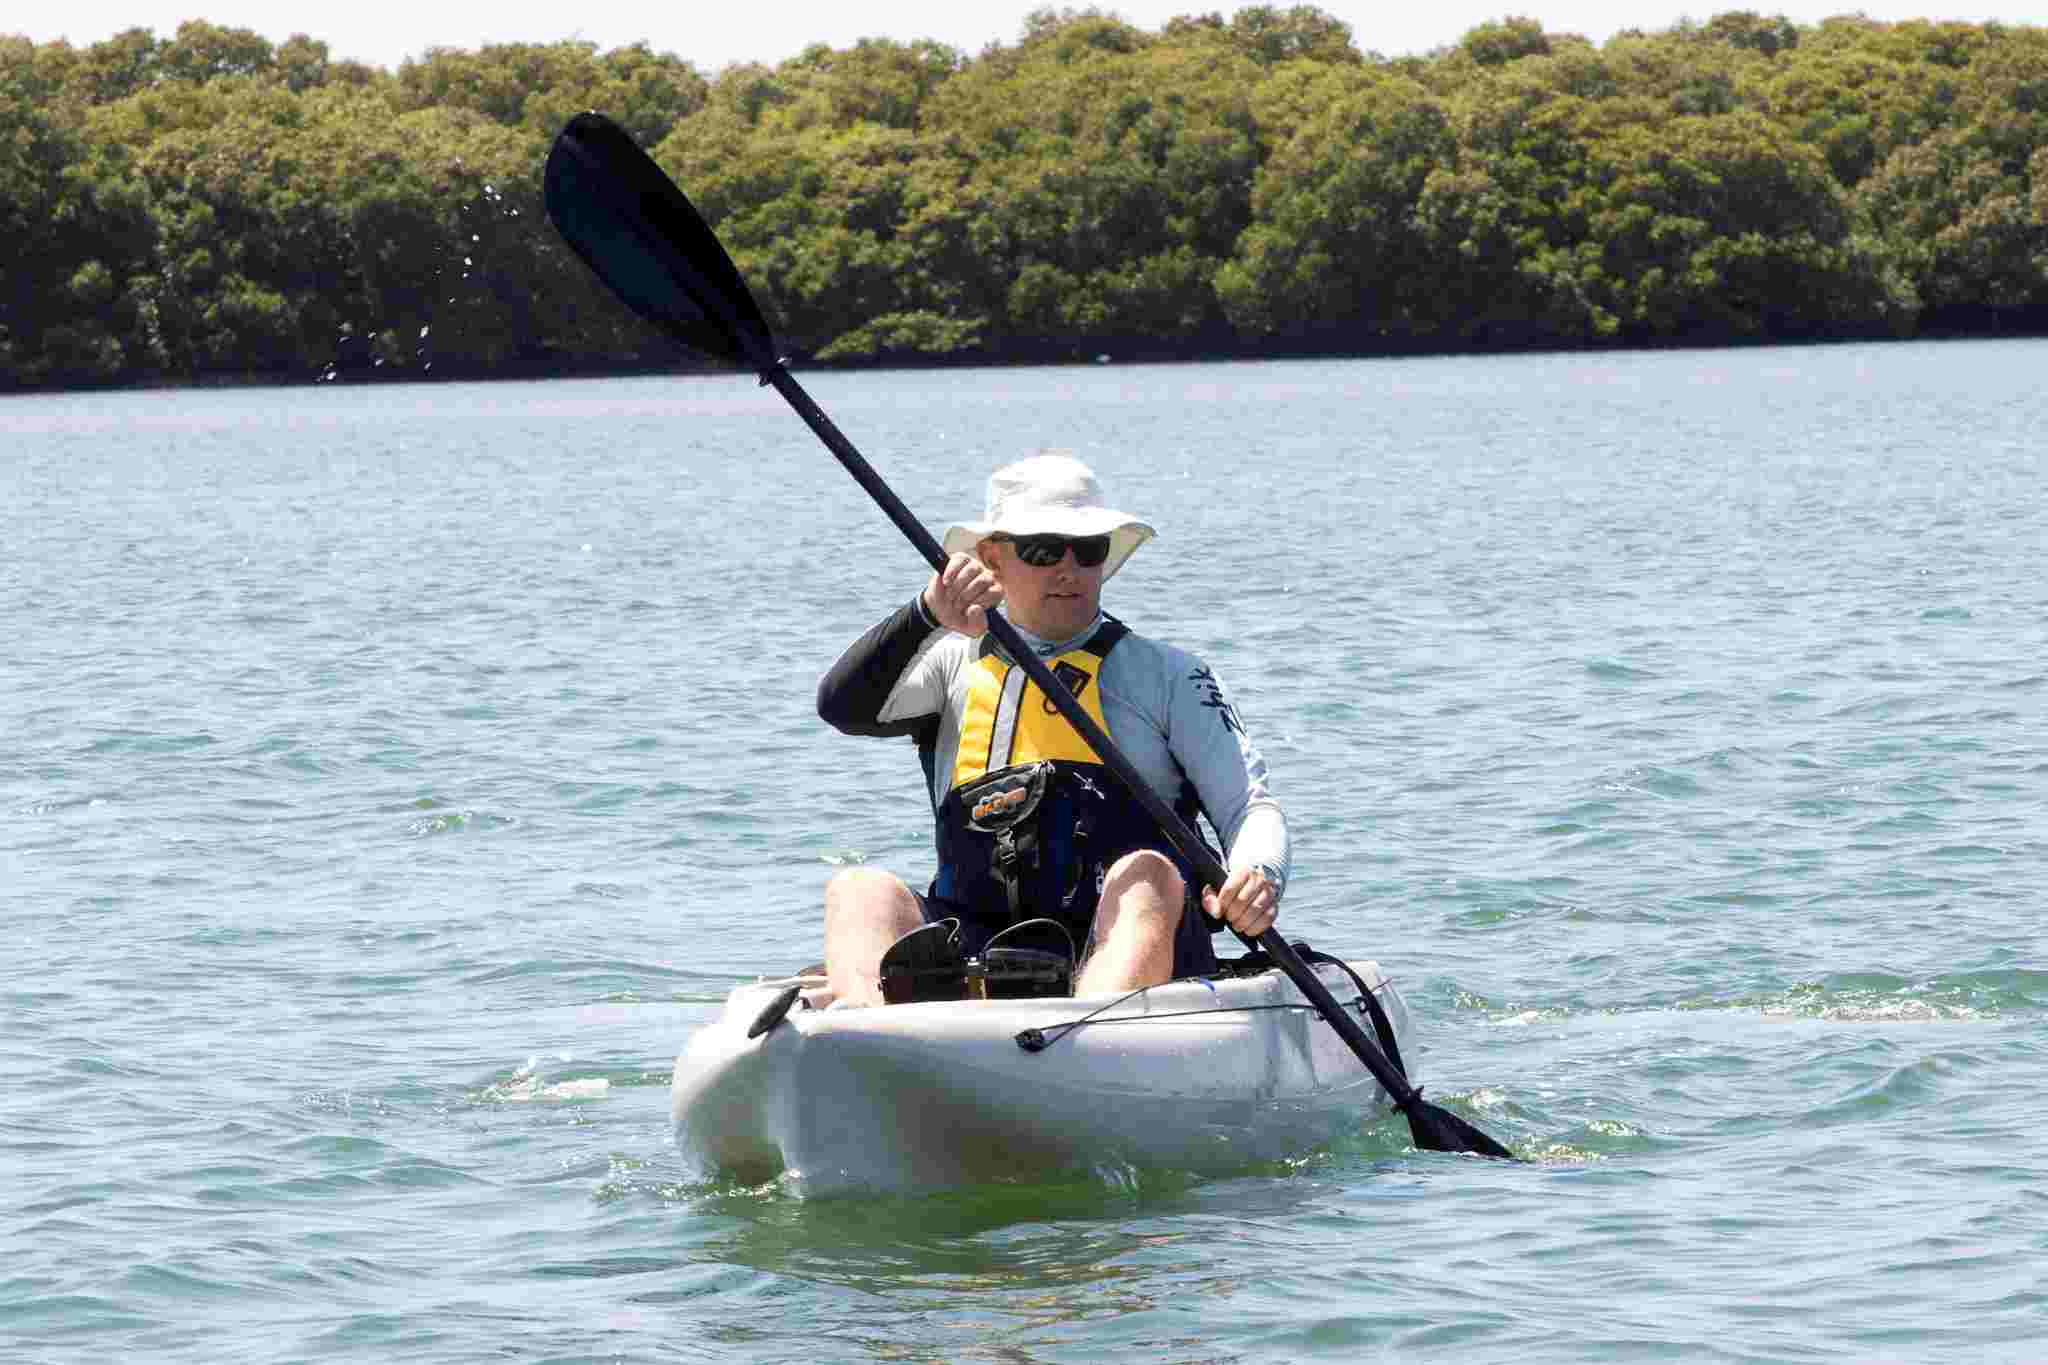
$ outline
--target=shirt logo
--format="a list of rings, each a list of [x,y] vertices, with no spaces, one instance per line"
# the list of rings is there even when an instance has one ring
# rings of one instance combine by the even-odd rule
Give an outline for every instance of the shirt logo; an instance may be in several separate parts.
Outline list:
[[[1224,697],[1221,687],[1212,670],[1205,666],[1188,675],[1202,698],[1202,705],[1215,711],[1226,730],[1241,736],[1246,732],[1231,703]]]

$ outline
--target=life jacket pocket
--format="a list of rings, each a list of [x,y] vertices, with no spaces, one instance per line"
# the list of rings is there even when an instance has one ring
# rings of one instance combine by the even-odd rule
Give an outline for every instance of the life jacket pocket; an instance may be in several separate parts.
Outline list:
[[[959,787],[954,794],[966,816],[969,828],[982,833],[1002,833],[1028,821],[1037,811],[1051,785],[1055,768],[1050,760],[998,769]]]

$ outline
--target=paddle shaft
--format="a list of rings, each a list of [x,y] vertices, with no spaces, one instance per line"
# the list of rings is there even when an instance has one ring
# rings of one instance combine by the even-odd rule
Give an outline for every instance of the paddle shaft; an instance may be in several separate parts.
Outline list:
[[[985,616],[990,633],[1154,820],[1208,886],[1221,889],[1228,871],[1174,809],[1158,796],[1109,737],[1000,613],[991,611]],[[773,386],[937,572],[948,563],[945,550],[787,370],[779,363],[763,372],[763,382]],[[1322,981],[1275,929],[1268,928],[1255,939],[1239,938],[1264,950],[1339,1034],[1404,1112],[1410,1111],[1420,1097],[1349,1012],[1334,997]]]

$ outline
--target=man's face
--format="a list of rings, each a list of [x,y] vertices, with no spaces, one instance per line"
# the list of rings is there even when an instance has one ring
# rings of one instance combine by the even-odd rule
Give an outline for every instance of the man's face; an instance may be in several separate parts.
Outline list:
[[[977,547],[981,558],[995,573],[1003,589],[1005,613],[1015,625],[1045,640],[1063,640],[1082,631],[1093,621],[1099,609],[1105,564],[1082,567],[1070,548],[1055,563],[1041,567],[1028,564],[1018,556],[1014,543],[988,538]]]

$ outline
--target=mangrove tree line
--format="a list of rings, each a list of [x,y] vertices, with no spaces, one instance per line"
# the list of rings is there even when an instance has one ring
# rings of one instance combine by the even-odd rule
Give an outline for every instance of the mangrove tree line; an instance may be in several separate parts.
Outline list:
[[[551,137],[573,111],[594,107],[621,121],[692,196],[730,247],[792,354],[824,361],[1327,352],[1779,339],[2048,328],[2048,29],[1841,17],[1811,27],[1748,11],[1595,44],[1510,16],[1428,56],[1384,59],[1318,9],[1260,6],[1142,29],[1096,11],[1039,11],[1015,40],[971,56],[932,42],[873,41],[705,74],[678,55],[573,42],[431,51],[391,72],[333,58],[323,43],[191,22],[166,39],[140,28],[87,48],[0,37],[0,387],[174,381],[233,376],[540,373],[673,362],[674,352],[605,295],[551,234],[539,205],[539,176]]]

